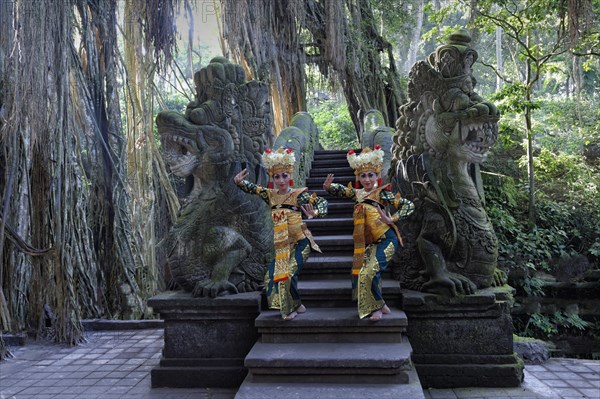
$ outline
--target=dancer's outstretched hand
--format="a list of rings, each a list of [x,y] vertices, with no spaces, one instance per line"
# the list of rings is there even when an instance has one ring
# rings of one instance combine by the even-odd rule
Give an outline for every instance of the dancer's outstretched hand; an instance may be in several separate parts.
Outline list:
[[[246,170],[248,169],[244,169],[236,175],[233,180],[235,181],[233,182],[237,185],[249,175],[249,172]]]
[[[393,222],[391,218],[391,216],[387,211],[382,209],[379,207],[377,207],[378,213],[379,211],[380,216],[379,220],[384,223],[387,224],[392,224]]]
[[[304,213],[308,218],[309,219],[311,219],[317,216],[318,214],[316,210],[314,209],[313,205],[309,203],[310,204],[307,204],[301,205],[301,208]]]
[[[323,188],[328,191],[334,179],[334,174],[328,174],[323,184]]]

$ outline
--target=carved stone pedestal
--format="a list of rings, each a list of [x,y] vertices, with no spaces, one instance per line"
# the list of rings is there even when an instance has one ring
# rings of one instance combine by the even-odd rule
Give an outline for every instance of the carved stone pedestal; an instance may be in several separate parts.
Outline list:
[[[246,376],[247,370],[244,366],[244,359],[257,340],[258,334],[253,322],[260,312],[261,297],[258,292],[225,296],[214,299],[206,298],[193,298],[190,293],[179,291],[162,293],[150,299],[148,303],[160,316],[164,321],[164,346],[159,366],[151,371],[152,387],[238,387]]]
[[[415,364],[423,388],[488,387],[518,387],[523,379],[523,363],[513,351],[512,324],[510,312],[513,288],[507,286],[480,290],[476,294],[457,298],[453,298],[407,290],[403,290],[403,309],[408,317],[408,336],[413,348],[412,360]]]

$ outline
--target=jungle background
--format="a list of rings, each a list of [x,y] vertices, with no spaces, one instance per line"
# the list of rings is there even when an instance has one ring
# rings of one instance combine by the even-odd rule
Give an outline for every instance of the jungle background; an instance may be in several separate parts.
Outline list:
[[[309,111],[319,127],[321,144],[327,149],[357,148],[362,133],[361,110],[380,109],[388,125],[394,128],[398,107],[406,101],[408,75],[413,64],[435,50],[455,28],[468,28],[480,57],[474,67],[478,94],[497,103],[502,111],[499,140],[483,167],[486,186],[486,207],[500,242],[500,264],[521,297],[550,298],[550,307],[542,301],[524,302],[514,316],[515,334],[534,337],[581,336],[599,342],[600,318],[588,300],[598,299],[600,252],[600,0],[511,0],[507,1],[413,0],[61,0],[48,2],[18,0],[0,2],[0,330],[4,333],[25,333],[70,344],[82,341],[82,319],[142,319],[155,317],[144,301],[167,287],[169,279],[163,243],[179,207],[169,171],[165,168],[154,122],[156,113],[166,109],[183,111],[194,94],[193,73],[221,54],[244,67],[249,78],[270,82],[275,134],[299,111]],[[567,286],[572,301],[560,307],[552,296]],[[0,338],[0,360],[7,352]],[[599,353],[589,350],[583,355],[597,357]]]

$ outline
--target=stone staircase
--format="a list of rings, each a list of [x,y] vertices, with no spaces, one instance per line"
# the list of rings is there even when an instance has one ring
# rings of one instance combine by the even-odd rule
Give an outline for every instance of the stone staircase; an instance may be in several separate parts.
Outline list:
[[[306,221],[322,251],[322,255],[313,251],[300,276],[299,287],[303,302],[308,310],[291,321],[283,321],[278,311],[262,311],[254,323],[261,337],[244,360],[249,372],[237,394],[236,399],[284,398],[288,399],[371,398],[425,398],[411,358],[412,348],[406,336],[408,323],[406,315],[400,308],[401,296],[399,283],[386,276],[383,281],[383,294],[393,312],[377,322],[358,318],[356,304],[351,301],[350,273],[353,249],[352,232],[353,228],[352,213],[353,205],[351,201],[329,197],[321,187],[327,173],[335,173],[335,182],[343,184],[354,181],[354,175],[346,160],[346,153],[341,151],[317,151],[307,183],[310,192],[315,192],[329,201],[329,216]]]

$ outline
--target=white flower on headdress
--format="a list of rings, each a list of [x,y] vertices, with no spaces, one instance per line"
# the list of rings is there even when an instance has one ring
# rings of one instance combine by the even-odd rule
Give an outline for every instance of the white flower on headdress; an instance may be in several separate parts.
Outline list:
[[[347,159],[350,165],[355,171],[356,175],[369,170],[374,171],[378,174],[380,173],[383,167],[384,152],[379,145],[376,145],[374,151],[367,147],[366,146],[358,156],[352,149],[347,154]]]
[[[271,175],[279,171],[283,171],[291,174],[294,170],[296,159],[292,149],[290,148],[285,149],[282,147],[275,151],[268,148],[265,151],[262,156],[262,162],[267,171]]]

